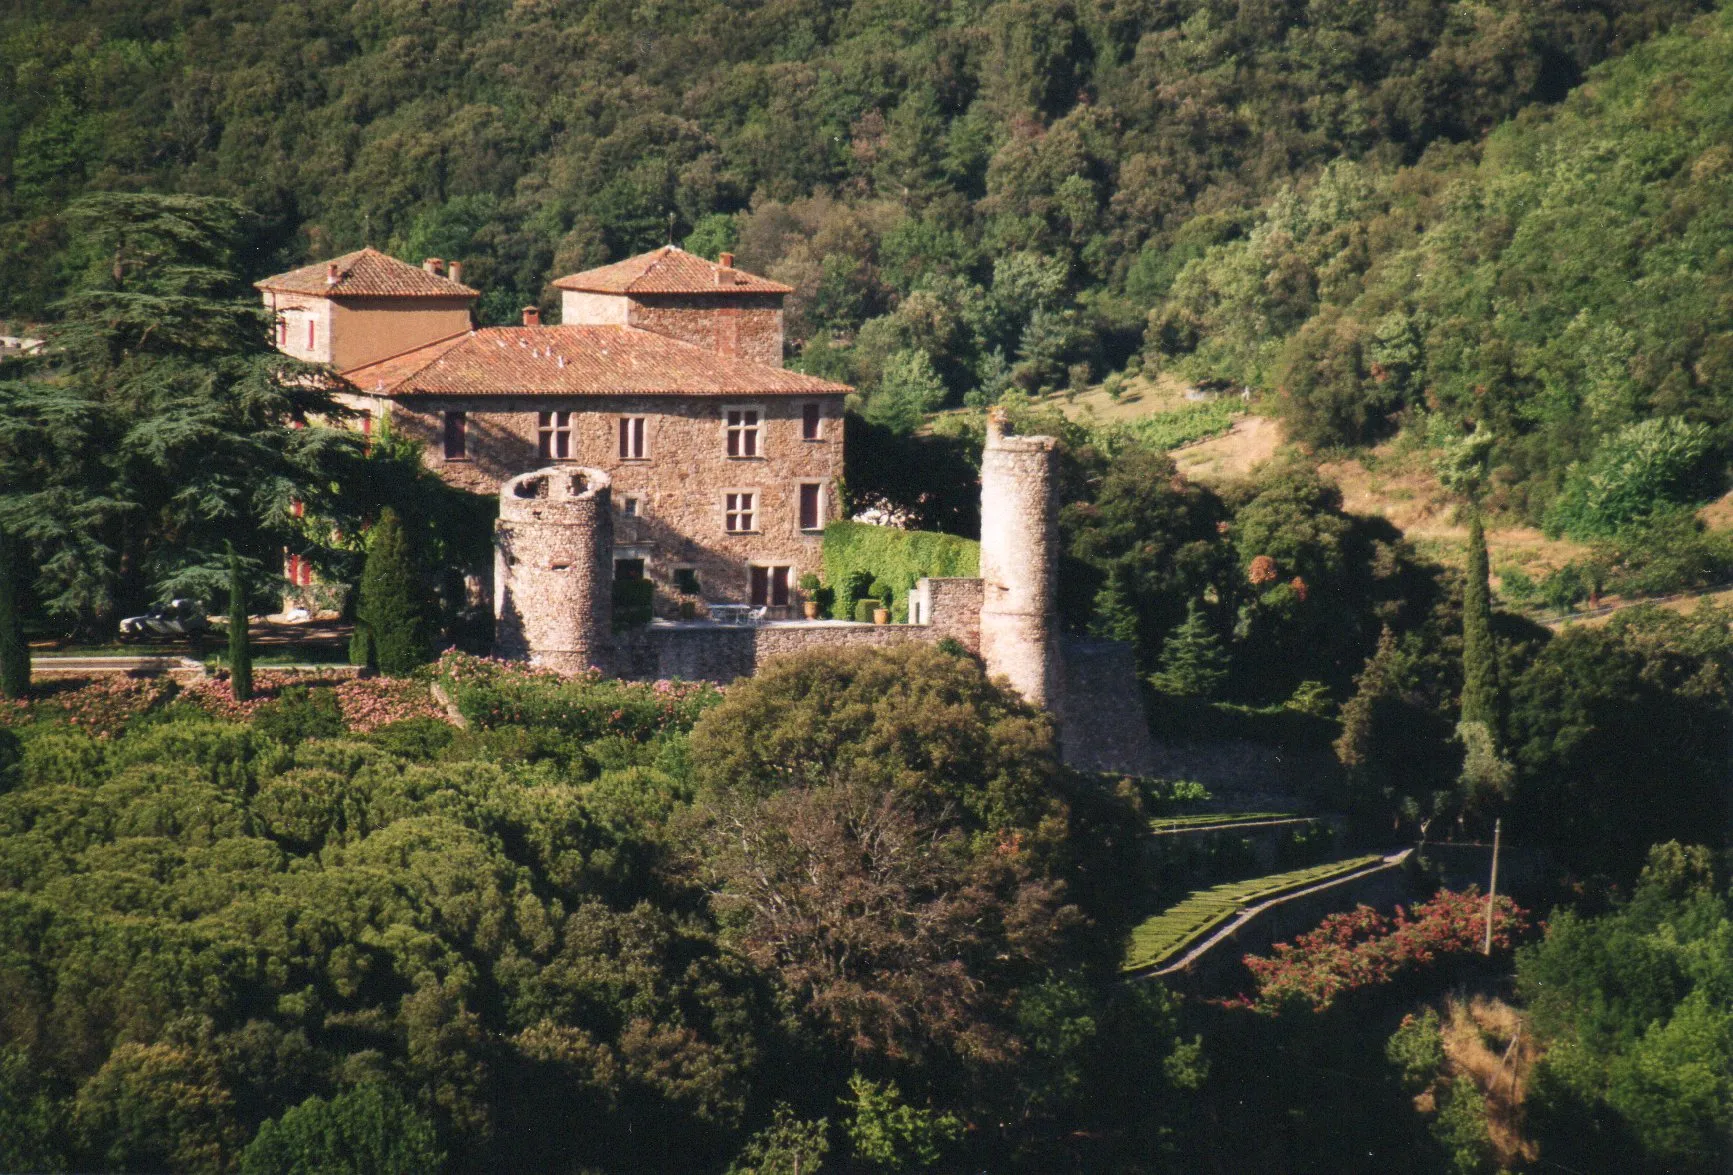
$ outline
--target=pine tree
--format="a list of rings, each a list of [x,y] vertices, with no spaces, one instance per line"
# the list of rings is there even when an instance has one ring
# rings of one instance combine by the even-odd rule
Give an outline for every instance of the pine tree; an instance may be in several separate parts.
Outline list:
[[[430,641],[427,622],[428,607],[421,589],[420,577],[404,526],[395,511],[386,507],[369,538],[357,612],[357,625],[365,625],[372,654],[380,671],[394,676],[406,673],[427,661]]]
[[[230,686],[233,699],[238,702],[250,700],[253,691],[247,583],[240,557],[230,544],[227,548],[229,585],[229,617],[228,626]]]
[[[1470,507],[1467,547],[1467,567],[1463,600],[1463,665],[1464,679],[1460,710],[1461,722],[1480,723],[1496,736],[1498,728],[1498,678],[1496,652],[1492,637],[1488,555],[1482,520],[1478,508]]]
[[[16,550],[4,530],[0,530],[0,697],[15,699],[23,697],[28,691],[31,672],[30,653],[23,636],[21,617],[18,610],[17,595],[20,578]]]
[[[1169,694],[1209,698],[1217,693],[1228,674],[1228,657],[1205,617],[1194,601],[1188,604],[1186,619],[1169,634],[1161,653],[1161,669],[1150,678],[1157,689]]]

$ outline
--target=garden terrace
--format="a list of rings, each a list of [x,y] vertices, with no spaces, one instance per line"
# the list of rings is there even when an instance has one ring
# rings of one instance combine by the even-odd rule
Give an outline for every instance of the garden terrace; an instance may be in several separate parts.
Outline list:
[[[1384,859],[1377,855],[1366,855],[1276,874],[1218,885],[1191,893],[1182,900],[1147,919],[1132,930],[1121,968],[1123,972],[1148,972],[1169,961],[1248,906],[1327,881],[1345,877],[1380,863]]]

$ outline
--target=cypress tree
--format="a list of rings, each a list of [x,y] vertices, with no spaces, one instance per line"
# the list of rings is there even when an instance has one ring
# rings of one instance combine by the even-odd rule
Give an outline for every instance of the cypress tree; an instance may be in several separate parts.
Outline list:
[[[1463,600],[1463,662],[1464,680],[1460,709],[1461,722],[1480,722],[1491,732],[1497,732],[1498,682],[1496,651],[1492,637],[1488,555],[1482,520],[1478,508],[1471,507],[1467,543],[1467,567]]]
[[[405,528],[395,511],[386,507],[369,538],[367,556],[362,576],[357,614],[358,627],[365,626],[366,640],[379,671],[393,675],[405,674],[428,660],[429,644],[426,602],[421,591],[421,582]]]
[[[9,535],[0,529],[0,697],[15,699],[23,697],[28,692],[31,670],[30,653],[22,631],[22,622],[17,603],[19,567]]]
[[[1161,670],[1151,677],[1152,684],[1164,693],[1209,698],[1219,690],[1228,673],[1228,657],[1204,615],[1194,601],[1189,603],[1186,619],[1169,634],[1161,654]]]
[[[229,605],[228,635],[231,694],[235,701],[243,702],[252,697],[252,667],[249,626],[250,622],[246,579],[240,557],[229,544],[228,549]]]

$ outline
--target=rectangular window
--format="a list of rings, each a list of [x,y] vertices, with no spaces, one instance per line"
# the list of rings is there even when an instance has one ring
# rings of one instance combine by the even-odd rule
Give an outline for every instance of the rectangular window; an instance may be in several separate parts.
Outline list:
[[[750,570],[751,604],[762,606],[788,606],[790,598],[790,588],[791,568],[786,566],[752,566]]]
[[[538,413],[538,454],[542,459],[561,460],[570,459],[573,455],[572,440],[573,412],[555,412]]]
[[[799,526],[802,531],[815,531],[823,528],[822,509],[822,483],[811,482],[799,484]]]
[[[444,413],[443,443],[444,457],[448,460],[460,460],[467,459],[467,413],[460,411],[453,411]]]
[[[683,594],[697,596],[700,592],[697,569],[692,567],[683,567],[674,569],[674,585],[676,590]]]
[[[755,491],[737,491],[725,493],[725,532],[730,533],[748,533],[756,530]]]
[[[644,500],[641,494],[632,493],[623,495],[620,499],[620,509],[623,516],[634,518],[642,517],[644,513]]]
[[[279,316],[277,320],[277,342],[280,348],[286,346],[288,335],[288,323],[286,317]]]
[[[309,318],[307,324],[307,347],[310,351],[315,348],[316,326],[315,320]]]
[[[614,577],[615,581],[628,580],[640,580],[644,578],[646,565],[644,558],[615,558],[614,563]]]
[[[759,453],[760,412],[755,409],[728,409],[725,414],[726,422],[726,452],[728,457],[757,457]]]
[[[619,457],[623,460],[642,460],[646,458],[645,429],[645,417],[621,417],[619,421]]]
[[[802,439],[806,441],[815,441],[820,440],[821,405],[815,402],[802,405]]]

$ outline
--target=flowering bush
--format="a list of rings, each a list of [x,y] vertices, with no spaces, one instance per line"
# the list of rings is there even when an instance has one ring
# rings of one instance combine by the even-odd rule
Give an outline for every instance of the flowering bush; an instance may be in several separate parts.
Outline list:
[[[403,678],[359,678],[337,677],[315,671],[256,670],[254,676],[254,692],[250,701],[236,702],[231,695],[226,678],[215,676],[199,679],[186,687],[184,695],[212,715],[235,721],[249,721],[261,706],[277,701],[286,687],[330,687],[335,695],[345,726],[352,732],[367,733],[383,725],[410,718],[444,718],[443,712],[431,697],[425,683]]]
[[[1405,972],[1432,966],[1440,961],[1479,954],[1484,944],[1486,902],[1475,887],[1462,892],[1442,891],[1410,912],[1399,906],[1390,918],[1367,906],[1326,917],[1315,929],[1286,944],[1275,944],[1269,957],[1245,955],[1244,962],[1256,982],[1256,994],[1228,1001],[1227,1005],[1269,1011],[1297,1000],[1320,1012],[1345,992],[1391,982]],[[1506,953],[1533,928],[1529,914],[1504,895],[1495,898],[1493,952]]]
[[[0,703],[0,725],[20,725],[30,722],[59,722],[79,729],[98,739],[112,739],[133,719],[176,695],[176,685],[166,677],[137,677],[116,673],[85,680],[58,682],[38,686],[29,698]]]
[[[704,711],[721,700],[722,689],[710,683],[669,680],[641,683],[604,678],[599,671],[569,676],[523,664],[476,657],[453,650],[441,657],[436,671],[464,718],[482,729],[520,725],[550,729],[585,742],[611,734],[645,740],[666,729],[688,730]]]

